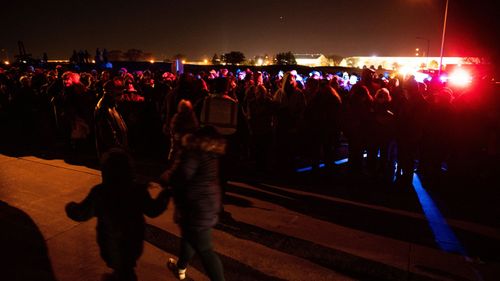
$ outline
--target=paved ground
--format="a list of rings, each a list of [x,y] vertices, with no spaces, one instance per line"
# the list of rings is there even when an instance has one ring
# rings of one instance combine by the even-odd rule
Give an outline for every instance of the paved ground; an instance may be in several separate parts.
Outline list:
[[[415,190],[375,183],[363,177],[349,177],[341,170],[315,175],[305,173],[282,180],[247,177],[241,177],[230,182],[225,208],[233,217],[223,219],[214,233],[214,243],[224,265],[227,280],[500,280],[500,224],[497,191],[484,187],[473,187],[484,196],[474,196],[470,190],[444,188],[428,191],[445,218],[437,224],[448,225],[465,251],[460,254],[441,250],[439,240]],[[49,160],[28,155],[19,157],[0,155],[0,210],[1,280],[100,280],[102,274],[109,271],[99,257],[95,236],[95,220],[79,223],[69,220],[64,213],[64,206],[67,202],[84,198],[90,188],[101,180],[97,170],[58,159]],[[176,256],[179,240],[179,230],[172,220],[172,205],[168,211],[157,218],[148,220],[145,249],[137,268],[140,280],[175,280],[163,265],[169,256]],[[199,261],[195,260],[187,275],[193,280],[207,280]],[[139,163],[141,174],[155,174],[158,168],[154,164]],[[150,191],[154,195],[160,188],[152,184]]]

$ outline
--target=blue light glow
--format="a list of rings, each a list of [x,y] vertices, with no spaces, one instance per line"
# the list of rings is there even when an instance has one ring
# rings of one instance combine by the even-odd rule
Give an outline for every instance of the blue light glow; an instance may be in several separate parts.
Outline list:
[[[305,166],[307,167],[300,168],[295,171],[298,172],[300,172],[298,173],[310,171],[312,170],[312,166]],[[334,162],[336,165],[340,165],[344,164],[348,162],[348,158],[343,158],[345,159],[342,159],[334,161]],[[326,164],[322,163],[320,165],[319,163],[319,168],[324,168]],[[366,157],[366,154],[364,154],[364,157]]]
[[[417,194],[420,203],[433,233],[436,242],[443,251],[457,253],[464,256],[467,256],[465,249],[463,247],[448,224],[429,194],[423,187],[417,174],[414,172],[413,181],[413,186]]]
[[[295,171],[299,173],[310,171],[312,170],[312,166],[305,166],[307,167],[300,168]],[[339,160],[334,161],[334,162],[336,165],[340,165],[344,164],[348,162],[348,158],[344,158]],[[319,168],[322,168],[326,166],[324,165],[326,164],[322,163],[320,165],[319,163]],[[367,153],[364,153],[363,156],[365,158],[367,157]],[[378,156],[379,158],[380,156],[380,152]]]

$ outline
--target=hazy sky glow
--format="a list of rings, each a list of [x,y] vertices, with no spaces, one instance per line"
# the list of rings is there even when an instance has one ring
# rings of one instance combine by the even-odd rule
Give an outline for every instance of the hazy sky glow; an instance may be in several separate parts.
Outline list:
[[[241,51],[248,57],[261,54],[273,55],[279,52],[338,54],[344,56],[358,55],[403,56],[412,56],[416,47],[426,49],[427,41],[415,39],[419,36],[430,39],[430,56],[439,56],[445,0],[385,0],[381,1],[363,0],[296,0],[280,1],[276,0],[230,1],[159,0],[145,1],[104,1],[100,0],[72,1],[7,0],[2,3],[4,28],[0,29],[0,48],[6,50],[11,59],[17,52],[17,41],[22,39],[28,52],[39,58],[47,51],[49,58],[68,58],[73,50],[88,49],[93,55],[97,47],[125,51],[133,47],[151,53],[159,60],[181,52],[191,59],[210,58],[213,54],[231,51]],[[492,16],[497,16],[498,12],[491,12],[494,8],[475,7],[472,11],[465,3],[481,1],[450,0],[446,55],[480,55],[484,48],[478,41],[484,39],[486,32],[477,26],[488,24],[488,17],[481,14],[482,8]]]

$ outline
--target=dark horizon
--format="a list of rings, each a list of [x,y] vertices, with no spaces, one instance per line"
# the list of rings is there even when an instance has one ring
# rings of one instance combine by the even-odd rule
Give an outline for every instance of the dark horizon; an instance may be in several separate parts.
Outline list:
[[[213,55],[233,51],[242,51],[247,58],[267,54],[272,56],[279,52],[308,53],[322,53],[326,55],[355,56],[414,56],[416,47],[425,50],[429,39],[429,56],[439,56],[445,4],[446,0],[389,0],[383,5],[375,1],[337,1],[333,4],[325,0],[310,2],[291,0],[285,3],[257,0],[248,5],[242,2],[221,1],[216,5],[211,2],[191,2],[171,1],[147,5],[137,6],[91,0],[69,4],[62,1],[43,2],[28,0],[24,1],[10,1],[4,4],[5,20],[10,26],[1,31],[1,41],[2,57],[12,59],[18,54],[17,41],[23,41],[27,52],[40,59],[45,51],[50,59],[68,59],[74,50],[88,50],[93,57],[96,48],[125,51],[135,48],[152,54],[155,59],[162,60],[180,53],[192,60],[210,59]],[[496,56],[495,31],[497,12],[486,4],[480,5],[462,0],[450,0],[444,56]]]

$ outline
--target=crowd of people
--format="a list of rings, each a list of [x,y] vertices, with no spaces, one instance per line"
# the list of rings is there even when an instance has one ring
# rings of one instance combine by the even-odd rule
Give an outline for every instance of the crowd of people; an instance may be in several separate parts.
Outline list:
[[[312,165],[314,172],[322,162],[328,167],[332,167],[341,143],[348,143],[350,168],[354,171],[362,171],[374,174],[388,180],[395,176],[408,185],[417,162],[421,172],[434,179],[444,169],[458,172],[479,172],[486,163],[498,156],[498,100],[494,88],[487,83],[469,85],[468,91],[454,92],[437,80],[418,82],[412,77],[387,78],[366,67],[358,79],[346,73],[330,74],[316,71],[303,75],[293,71],[272,75],[265,72],[246,70],[233,73],[225,69],[177,74],[166,72],[136,71],[130,72],[126,69],[82,72],[66,71],[59,65],[54,70],[29,67],[0,69],[0,111],[5,142],[17,145],[44,147],[52,145],[57,139],[63,140],[69,150],[86,150],[101,155],[110,147],[117,145],[126,147],[134,153],[148,153],[167,156],[172,134],[171,122],[181,100],[189,100],[198,121],[207,117],[202,111],[206,98],[217,92],[237,102],[235,130],[228,133],[229,157],[254,161],[257,172],[268,173],[280,172],[289,173],[302,166]]]
[[[225,69],[196,73],[154,73],[149,70],[130,72],[126,69],[83,72],[66,71],[58,65],[55,69],[27,68],[0,69],[0,113],[2,136],[1,145],[22,149],[44,149],[58,142],[70,153],[89,153],[100,159],[103,179],[81,203],[68,203],[66,210],[69,217],[78,221],[98,217],[98,241],[103,259],[114,271],[109,280],[137,280],[133,267],[142,252],[144,236],[144,214],[153,217],[164,212],[171,195],[175,203],[174,220],[181,229],[181,248],[178,260],[169,259],[167,265],[179,279],[184,279],[189,262],[195,253],[199,254],[210,280],[224,280],[222,264],[212,248],[211,233],[221,211],[224,185],[239,159],[255,164],[252,173],[279,176],[294,174],[300,166],[309,165],[314,173],[324,166],[326,171],[333,173],[343,145],[347,144],[349,171],[406,187],[411,186],[415,168],[433,187],[438,185],[444,171],[460,178],[485,176],[498,166],[499,148],[499,98],[493,83],[471,84],[467,91],[454,92],[436,79],[417,82],[414,76],[402,78],[388,78],[369,68],[363,69],[359,81],[346,73],[330,74],[315,71],[305,75],[292,71],[271,75],[265,72],[246,70],[232,73]],[[164,188],[157,198],[151,198],[146,187],[135,183],[130,155],[137,155],[143,153],[159,154],[168,169],[157,179]]]

